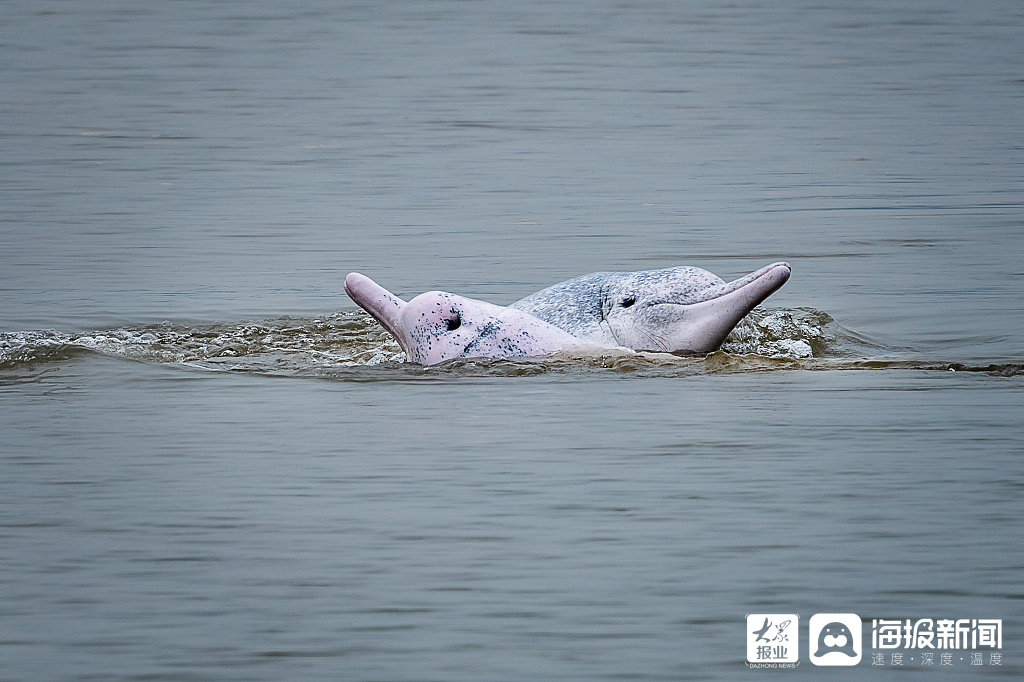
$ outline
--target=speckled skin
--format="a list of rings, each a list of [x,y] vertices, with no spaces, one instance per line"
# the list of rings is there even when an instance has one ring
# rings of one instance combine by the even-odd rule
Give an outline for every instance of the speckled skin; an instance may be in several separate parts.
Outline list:
[[[525,312],[438,291],[423,293],[407,303],[360,273],[350,273],[345,280],[346,293],[361,307],[369,313],[396,338],[406,355],[408,361],[424,365],[433,365],[451,359],[481,357],[493,358],[539,356],[562,351],[584,351],[598,349],[598,345],[579,339],[564,331]]]
[[[616,272],[592,273],[554,285],[514,303],[509,307],[529,313],[583,340],[605,346],[621,346],[632,349],[687,354],[711,352],[719,348],[738,321],[787,281],[792,271],[788,263],[780,262],[772,264],[730,283],[705,270],[694,267],[680,267],[628,273]]]

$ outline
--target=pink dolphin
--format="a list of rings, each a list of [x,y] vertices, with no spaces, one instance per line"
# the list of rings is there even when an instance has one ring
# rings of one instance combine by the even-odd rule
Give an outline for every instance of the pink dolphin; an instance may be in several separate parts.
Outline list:
[[[540,356],[563,351],[581,351],[596,350],[603,347],[577,338],[566,332],[525,312],[443,292],[434,291],[421,294],[406,302],[360,273],[350,273],[345,279],[345,290],[352,300],[374,317],[399,343],[409,361],[428,366],[456,358],[494,358]]]

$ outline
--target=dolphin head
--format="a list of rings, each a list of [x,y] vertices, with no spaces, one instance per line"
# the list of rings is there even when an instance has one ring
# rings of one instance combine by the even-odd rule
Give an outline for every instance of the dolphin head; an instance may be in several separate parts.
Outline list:
[[[350,298],[377,320],[398,342],[410,362],[429,366],[454,358],[487,357],[492,358],[542,355],[573,347],[582,347],[586,345],[565,332],[524,312],[440,291],[433,291],[421,294],[406,302],[385,289],[369,278],[358,273],[350,273],[345,279],[345,289]]]
[[[707,353],[718,349],[738,322],[754,308],[788,280],[791,270],[788,263],[780,262],[769,265],[735,281],[727,283],[711,273],[699,268],[683,267],[624,274],[607,288],[603,301],[603,317],[618,344],[632,349],[685,354]]]

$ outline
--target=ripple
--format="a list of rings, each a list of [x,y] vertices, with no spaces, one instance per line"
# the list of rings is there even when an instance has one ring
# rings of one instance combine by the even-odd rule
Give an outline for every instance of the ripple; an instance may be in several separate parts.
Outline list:
[[[0,333],[0,369],[9,381],[22,379],[52,363],[66,362],[90,353],[136,361],[210,370],[282,376],[304,376],[356,381],[395,380],[430,380],[454,376],[524,376],[592,373],[671,376],[788,370],[883,369],[919,369],[980,372],[1004,376],[1022,375],[1022,364],[975,363],[916,359],[842,327],[829,314],[812,309],[757,309],[740,322],[717,353],[693,357],[612,349],[578,355],[558,354],[542,358],[456,359],[431,368],[406,363],[399,344],[367,314],[361,311],[345,311],[310,319],[283,317],[278,319],[196,325],[168,323],[73,333],[49,330]]]

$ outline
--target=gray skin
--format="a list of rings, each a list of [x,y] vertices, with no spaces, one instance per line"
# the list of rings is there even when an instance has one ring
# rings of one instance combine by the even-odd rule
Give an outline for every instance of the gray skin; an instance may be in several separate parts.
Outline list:
[[[582,340],[605,346],[620,346],[636,350],[665,352],[683,355],[708,353],[717,350],[740,320],[788,280],[791,270],[788,263],[778,262],[728,283],[708,271],[694,267],[680,267],[628,273],[618,272],[593,273],[559,283],[516,302],[508,307],[530,313]]]

